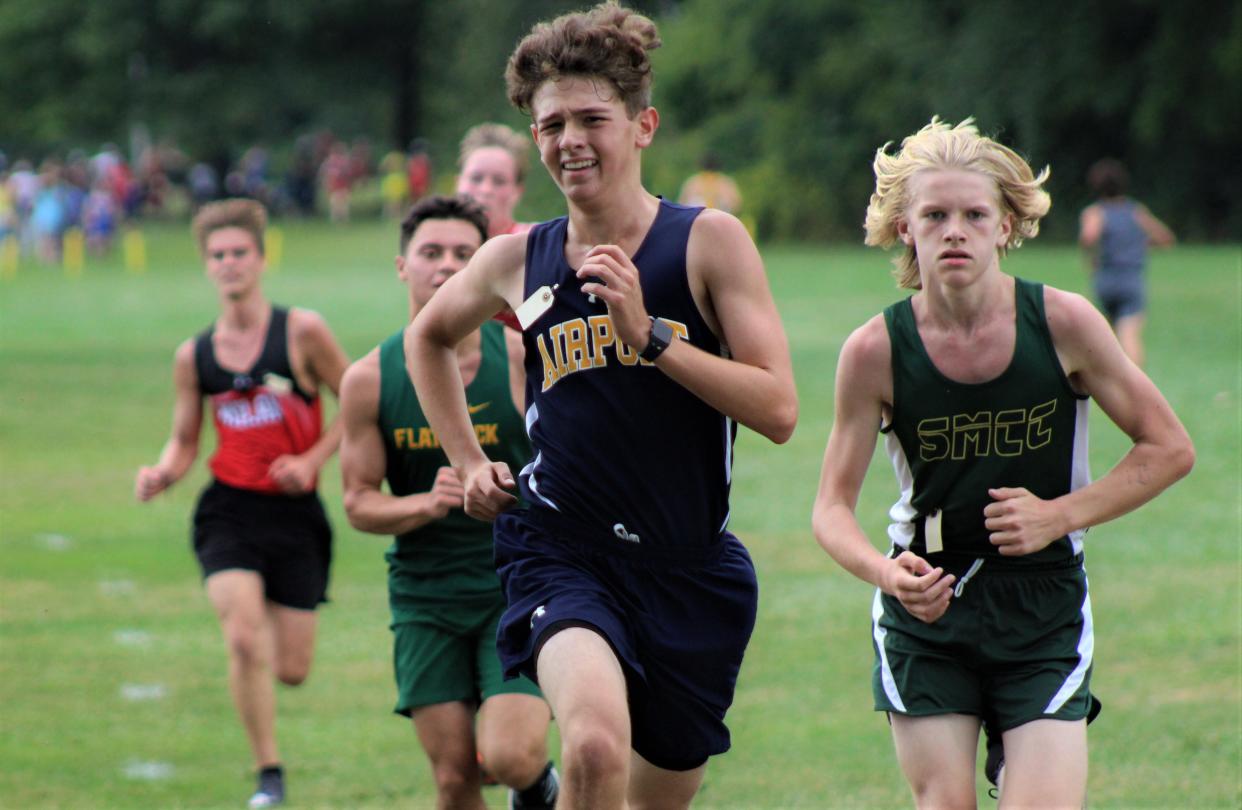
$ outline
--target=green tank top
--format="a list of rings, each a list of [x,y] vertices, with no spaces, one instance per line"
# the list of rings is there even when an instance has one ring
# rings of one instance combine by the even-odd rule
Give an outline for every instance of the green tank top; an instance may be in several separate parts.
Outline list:
[[[1024,487],[1040,498],[1054,498],[1086,485],[1090,480],[1087,462],[1087,398],[1073,391],[1056,355],[1044,312],[1043,285],[1015,278],[1016,312],[1016,342],[1010,364],[997,378],[974,385],[953,381],[937,371],[918,333],[910,298],[893,304],[883,312],[892,348],[893,410],[891,422],[881,428],[902,494],[890,511],[889,537],[895,545],[926,555],[925,518],[939,518],[944,554],[986,558],[1023,567],[1064,561],[1081,552],[1081,530],[1062,538],[1035,554],[1019,558],[1001,557],[989,540],[982,510],[991,502],[987,489],[997,487]]]
[[[396,619],[420,605],[474,604],[501,598],[499,583],[493,564],[492,525],[467,516],[462,509],[454,509],[444,518],[397,537],[388,551],[390,599]],[[421,408],[406,369],[402,329],[381,344],[379,353],[380,375],[379,427],[385,444],[387,463],[386,476],[390,491],[397,497],[431,490],[438,469],[449,464]],[[477,374],[466,390],[471,419],[483,449],[490,459],[507,462],[515,477],[531,456],[523,418],[513,406],[503,325],[491,321],[481,328],[481,361]]]

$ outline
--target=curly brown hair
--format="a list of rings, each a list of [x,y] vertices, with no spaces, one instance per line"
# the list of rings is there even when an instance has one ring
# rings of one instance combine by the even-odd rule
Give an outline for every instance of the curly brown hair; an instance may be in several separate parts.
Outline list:
[[[631,118],[651,104],[652,69],[648,52],[661,44],[655,23],[648,18],[615,2],[605,2],[589,10],[566,14],[552,21],[537,24],[518,45],[509,59],[505,74],[509,100],[523,113],[531,113],[531,100],[544,82],[570,76],[598,76],[609,80],[616,89]]]

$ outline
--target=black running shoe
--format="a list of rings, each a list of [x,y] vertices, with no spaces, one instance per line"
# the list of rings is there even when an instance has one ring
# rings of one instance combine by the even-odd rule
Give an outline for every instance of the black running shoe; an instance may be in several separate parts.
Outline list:
[[[552,762],[549,762],[538,780],[530,787],[522,791],[510,790],[508,798],[508,810],[551,810],[555,806],[559,793],[559,776]]]
[[[249,798],[248,807],[252,809],[275,807],[284,803],[285,791],[283,776],[283,770],[279,767],[269,767],[261,770],[258,776],[256,792]]]

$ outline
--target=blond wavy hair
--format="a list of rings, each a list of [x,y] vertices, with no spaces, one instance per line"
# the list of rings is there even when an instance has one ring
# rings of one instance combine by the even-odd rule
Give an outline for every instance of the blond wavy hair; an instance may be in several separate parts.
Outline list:
[[[651,105],[652,68],[648,52],[662,45],[657,28],[650,19],[615,2],[604,2],[589,10],[567,14],[548,22],[538,23],[518,45],[509,59],[505,75],[508,97],[512,104],[523,112],[530,113],[532,98],[544,82],[569,77],[602,77],[610,81],[625,105],[630,119]]]
[[[458,166],[463,169],[470,155],[480,148],[495,147],[501,148],[512,157],[515,167],[515,179],[518,185],[523,184],[529,167],[529,151],[530,141],[527,137],[502,124],[494,123],[483,123],[470,128],[463,137],[459,149]]]
[[[1012,230],[1000,256],[1038,234],[1040,219],[1048,213],[1051,197],[1042,187],[1051,172],[1047,166],[1036,176],[1026,160],[1013,150],[979,133],[972,117],[952,126],[933,115],[930,123],[904,139],[896,154],[889,154],[890,141],[877,150],[873,166],[877,182],[867,209],[865,224],[865,245],[889,248],[900,241],[897,224],[906,216],[910,200],[909,179],[923,170],[954,169],[980,172],[995,181],[1001,212],[1012,216]],[[894,275],[900,288],[922,289],[915,246],[911,245],[894,260]]]

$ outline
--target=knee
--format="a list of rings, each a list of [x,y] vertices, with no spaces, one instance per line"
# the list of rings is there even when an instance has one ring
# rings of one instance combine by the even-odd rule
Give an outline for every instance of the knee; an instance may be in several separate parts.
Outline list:
[[[303,683],[309,675],[309,663],[296,662],[298,663],[283,663],[277,668],[276,676],[281,683],[290,686],[297,686]]]
[[[440,806],[453,807],[468,806],[470,797],[479,795],[479,783],[476,772],[459,762],[440,762],[433,765],[433,774]]]
[[[530,735],[530,739],[514,739],[491,741],[480,739],[479,750],[484,765],[490,774],[503,784],[520,790],[526,788],[538,778],[548,761],[546,746],[543,739]]]
[[[224,630],[227,649],[230,659],[244,668],[250,668],[263,665],[267,660],[266,651],[262,642],[261,633],[252,625],[240,623],[227,625]]]
[[[915,806],[919,808],[962,808],[966,810],[974,810],[978,804],[973,784],[969,786],[964,785],[948,784],[936,779],[927,779],[910,783],[915,801]]]
[[[595,726],[566,734],[562,741],[562,755],[567,773],[571,770],[584,777],[603,777],[628,771],[630,753],[628,741],[605,726]]]

